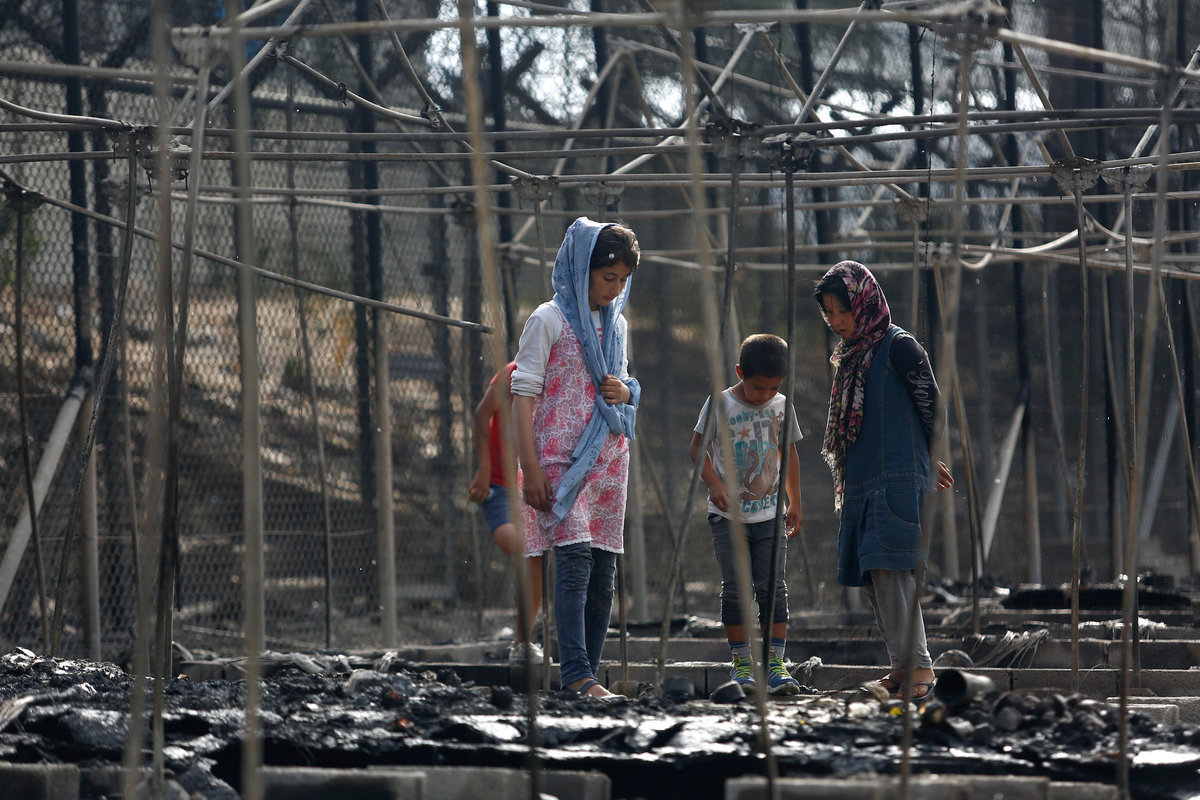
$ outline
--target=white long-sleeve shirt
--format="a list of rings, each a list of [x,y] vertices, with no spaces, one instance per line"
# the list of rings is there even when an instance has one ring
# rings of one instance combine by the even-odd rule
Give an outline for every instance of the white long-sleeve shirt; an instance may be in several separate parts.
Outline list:
[[[526,322],[519,343],[518,353],[514,360],[516,364],[512,377],[512,394],[533,397],[542,393],[547,364],[551,349],[562,334],[564,322],[560,312],[554,306],[553,301],[547,301],[536,308]],[[628,380],[628,322],[623,315],[617,317],[617,326],[625,345],[622,351],[620,370],[617,377],[623,381]],[[599,310],[592,310],[591,315],[598,337],[603,334]]]

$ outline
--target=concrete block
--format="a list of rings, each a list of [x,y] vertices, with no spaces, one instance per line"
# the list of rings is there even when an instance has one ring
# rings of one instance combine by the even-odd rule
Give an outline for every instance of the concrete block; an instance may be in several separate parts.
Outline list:
[[[1118,800],[1119,792],[1116,786],[1097,783],[1071,782],[1051,782],[1049,789],[1048,800]]]
[[[779,800],[877,800],[886,800],[883,779],[852,779],[848,780],[815,778],[781,778],[776,783]],[[725,800],[771,800],[767,778],[759,776],[741,776],[725,781]]]
[[[262,780],[265,800],[344,800],[347,796],[358,800],[425,800],[426,775],[422,772],[410,771],[405,772],[362,769],[339,769],[296,767],[263,767],[260,772]]]
[[[1050,782],[1048,778],[1021,776],[959,776],[958,780],[962,783],[964,790],[963,800],[1048,800]]]
[[[1152,691],[1156,697],[1182,696],[1195,696],[1200,694],[1200,672],[1194,669],[1143,669],[1141,673],[1143,686]],[[1108,694],[1118,695],[1119,688]]]
[[[529,776],[521,770],[506,768],[450,767],[418,768],[426,777],[424,800],[473,800],[480,796],[480,787],[487,787],[486,795],[493,800],[507,800],[529,795]],[[371,771],[388,772],[388,768],[379,768]]]
[[[121,797],[123,790],[123,778],[125,771],[122,766],[110,765],[82,769],[80,779],[82,797]],[[142,769],[139,782],[149,779],[152,770]]]
[[[563,800],[611,800],[612,789],[611,780],[605,773],[593,771],[563,771],[547,771],[543,773],[542,793]]]
[[[389,766],[368,767],[371,774],[421,774],[425,781],[423,800],[479,800],[481,787],[486,787],[486,796],[491,800],[528,800],[530,793],[530,779],[528,771],[512,768],[453,766]],[[603,772],[561,771],[542,771],[542,794],[565,800],[611,800],[611,780]]]
[[[1069,668],[1060,670],[1031,668],[1010,670],[1013,690],[1048,689],[1064,693],[1072,693],[1073,673]],[[1077,692],[1088,697],[1105,697],[1116,693],[1119,682],[1119,671],[1114,669],[1085,669],[1081,668],[1078,673],[1079,687]]]
[[[1144,703],[1149,702],[1170,704],[1178,708],[1178,718],[1177,722],[1187,724],[1200,724],[1200,696],[1170,696],[1168,697],[1155,697],[1151,700],[1144,698],[1130,701]],[[1106,702],[1114,707],[1118,706],[1120,701],[1118,697],[1107,697]]]
[[[392,771],[398,774],[419,774],[425,777],[425,794],[423,800],[478,800],[480,787],[487,787],[487,800],[529,800],[529,771],[498,766],[388,766],[367,767],[374,775]],[[612,782],[604,772],[573,770],[543,770],[541,774],[541,793],[564,800],[612,800]]]
[[[1180,709],[1178,705],[1157,698],[1152,701],[1144,699],[1131,699],[1127,706],[1130,714],[1141,713],[1153,719],[1160,724],[1167,725],[1174,725],[1180,723]],[[1107,700],[1114,710],[1119,708],[1119,698]]]
[[[791,777],[778,779],[779,800],[901,800],[900,780],[890,777],[881,777],[872,779],[812,778]],[[962,783],[957,778],[921,777],[910,781],[910,796],[928,800],[964,800]],[[725,781],[725,800],[770,800],[767,778],[760,776],[741,776]]]
[[[25,800],[78,800],[80,793],[80,770],[75,765],[57,764],[20,764],[0,763],[0,784],[3,788],[3,796]]]

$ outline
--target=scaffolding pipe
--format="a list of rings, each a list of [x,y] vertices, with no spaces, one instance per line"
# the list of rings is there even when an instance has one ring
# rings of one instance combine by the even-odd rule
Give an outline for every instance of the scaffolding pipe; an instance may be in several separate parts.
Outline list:
[[[79,417],[88,387],[88,381],[80,374],[73,382],[60,408],[47,440],[31,482],[34,514],[39,512],[70,440],[72,429]],[[0,562],[0,609],[6,604],[26,549],[32,536],[33,520],[30,514],[30,506],[27,500],[10,535],[3,558]]]

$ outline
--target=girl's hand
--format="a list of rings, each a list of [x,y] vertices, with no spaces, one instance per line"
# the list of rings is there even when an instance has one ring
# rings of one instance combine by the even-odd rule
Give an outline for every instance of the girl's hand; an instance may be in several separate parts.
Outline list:
[[[480,503],[487,498],[490,487],[490,475],[486,473],[477,472],[474,477],[467,491],[468,497],[471,502]]]
[[[628,401],[631,395],[629,388],[614,375],[608,374],[604,378],[599,388],[599,392],[607,404],[612,405],[624,403]]]
[[[554,494],[547,477],[539,465],[524,470],[523,491],[523,500],[530,506],[540,511],[547,512],[552,511]]]
[[[947,465],[941,461],[937,461],[937,468],[936,489],[941,490],[948,488],[954,484],[954,479]]]

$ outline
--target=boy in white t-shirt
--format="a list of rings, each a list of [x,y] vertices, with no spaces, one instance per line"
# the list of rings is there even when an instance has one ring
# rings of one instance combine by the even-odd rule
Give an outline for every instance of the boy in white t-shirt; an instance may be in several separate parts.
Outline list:
[[[740,683],[745,691],[755,691],[749,638],[740,608],[733,547],[731,519],[736,506],[745,525],[754,589],[763,635],[770,629],[770,654],[765,665],[769,695],[799,695],[801,687],[784,666],[788,611],[785,572],[786,539],[774,547],[780,468],[785,449],[789,459],[786,484],[785,536],[790,539],[800,531],[802,517],[796,444],[802,437],[793,409],[787,439],[782,435],[789,402],[779,391],[788,367],[787,343],[772,334],[754,334],[743,341],[736,370],[740,382],[721,393],[719,425],[728,425],[737,472],[736,481],[727,481],[717,445],[721,438],[718,431],[705,455],[702,476],[709,489],[708,518],[711,527],[715,553],[722,574],[721,614],[732,656],[731,679]],[[694,430],[691,448],[692,462],[699,458],[710,405],[707,400]],[[770,570],[773,549],[776,553],[774,618],[768,627]]]

